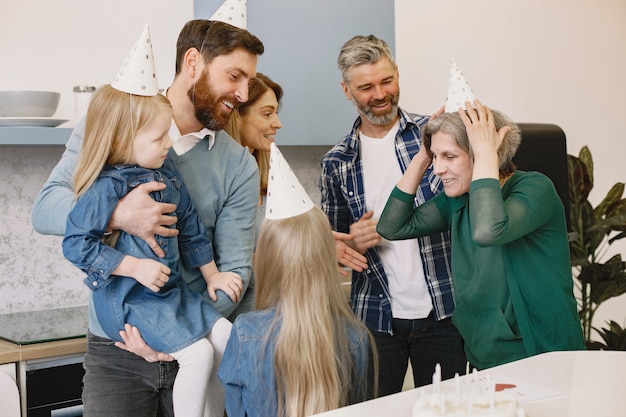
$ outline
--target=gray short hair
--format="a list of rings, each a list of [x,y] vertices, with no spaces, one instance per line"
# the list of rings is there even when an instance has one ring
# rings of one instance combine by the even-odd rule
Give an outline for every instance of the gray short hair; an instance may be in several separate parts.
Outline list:
[[[383,40],[378,38],[373,35],[367,36],[355,36],[344,44],[341,48],[337,62],[342,78],[345,83],[349,82],[348,73],[349,69],[355,66],[366,63],[373,64],[379,61],[381,58],[386,57],[395,69],[396,63],[393,54],[388,44]]]
[[[423,129],[422,136],[424,145],[430,153],[432,135],[440,131],[448,134],[452,136],[460,148],[469,154],[472,161],[474,160],[474,155],[470,145],[466,129],[460,116],[457,112],[442,114],[429,121]],[[518,149],[522,138],[521,131],[517,125],[500,111],[491,109],[497,130],[505,126],[510,126],[511,130],[506,135],[498,152],[499,170],[501,177],[507,176],[515,171],[516,167],[512,160]]]

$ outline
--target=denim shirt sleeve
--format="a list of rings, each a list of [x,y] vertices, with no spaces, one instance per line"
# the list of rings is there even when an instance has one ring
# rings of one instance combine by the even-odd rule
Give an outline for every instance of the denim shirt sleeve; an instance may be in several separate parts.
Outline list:
[[[76,165],[84,133],[84,118],[82,118],[73,131],[66,145],[66,149],[37,196],[31,214],[32,225],[37,232],[42,234],[63,236],[65,230],[67,217],[74,204],[74,193],[72,183],[72,178]]]
[[[218,376],[224,389],[226,412],[229,417],[245,417],[246,415],[243,398],[243,387],[242,382],[239,377],[240,351],[240,337],[238,327],[238,322],[236,319],[231,331],[218,372]]]
[[[84,282],[92,290],[103,288],[110,282],[112,273],[118,266],[125,255],[117,250],[103,243],[101,238],[106,230],[110,217],[119,200],[127,191],[126,183],[122,181],[115,181],[111,177],[98,179],[78,200],[68,216],[65,236],[62,245],[64,256],[77,267],[87,274]]]

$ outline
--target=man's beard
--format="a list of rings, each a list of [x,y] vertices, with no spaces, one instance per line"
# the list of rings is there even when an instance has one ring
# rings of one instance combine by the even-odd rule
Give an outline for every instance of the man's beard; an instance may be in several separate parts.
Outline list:
[[[188,97],[194,106],[196,118],[202,125],[211,130],[217,131],[223,129],[227,124],[230,117],[230,112],[225,112],[222,107],[222,101],[234,102],[231,97],[224,97],[216,98],[216,94],[210,85],[210,81],[206,70],[199,79],[188,92]]]
[[[394,121],[397,116],[399,100],[399,92],[397,96],[390,96],[389,101],[391,102],[392,106],[390,110],[384,113],[376,114],[372,107],[373,104],[378,104],[387,100],[387,96],[384,101],[374,101],[362,106],[356,100],[352,100],[357,111],[361,116],[366,118],[369,122],[375,125],[385,125]]]

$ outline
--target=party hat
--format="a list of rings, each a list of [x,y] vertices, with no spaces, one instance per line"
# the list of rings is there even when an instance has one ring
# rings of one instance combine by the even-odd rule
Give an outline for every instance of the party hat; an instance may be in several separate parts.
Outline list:
[[[218,9],[209,20],[220,21],[227,23],[242,29],[246,29],[247,23],[246,0],[226,0]]]
[[[270,152],[270,164],[265,218],[274,220],[290,218],[306,212],[315,206],[313,202],[282,155],[275,143],[272,142]]]
[[[459,107],[465,109],[465,102],[468,101],[473,104],[475,97],[472,89],[462,73],[460,71],[454,59],[453,58],[451,65],[447,96],[445,106],[445,112],[458,112]]]
[[[120,71],[111,85],[115,89],[128,93],[143,96],[154,96],[158,94],[158,89],[154,59],[150,34],[148,25],[146,25],[139,39],[135,44],[125,59]]]

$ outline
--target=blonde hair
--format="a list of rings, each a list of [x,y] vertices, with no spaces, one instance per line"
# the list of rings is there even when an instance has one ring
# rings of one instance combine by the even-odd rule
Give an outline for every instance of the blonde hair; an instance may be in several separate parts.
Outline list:
[[[367,400],[368,386],[375,387],[377,370],[376,351],[374,340],[364,324],[358,320],[350,309],[339,282],[334,240],[328,220],[319,208],[315,207],[305,213],[291,218],[278,220],[265,220],[261,229],[254,261],[256,309],[275,309],[279,312],[271,328],[281,322],[274,357],[279,416],[300,417],[334,409],[355,401]],[[349,328],[368,336],[374,377],[373,382],[368,380],[368,370],[356,369],[349,348]]]
[[[171,109],[170,101],[164,96],[159,94],[155,96],[139,96],[119,91],[107,84],[99,88],[94,94],[90,101],[85,122],[85,131],[76,169],[73,178],[73,185],[76,198],[80,197],[95,181],[102,170],[105,164],[127,164],[132,154],[132,146],[135,135],[155,119],[165,106]]]

